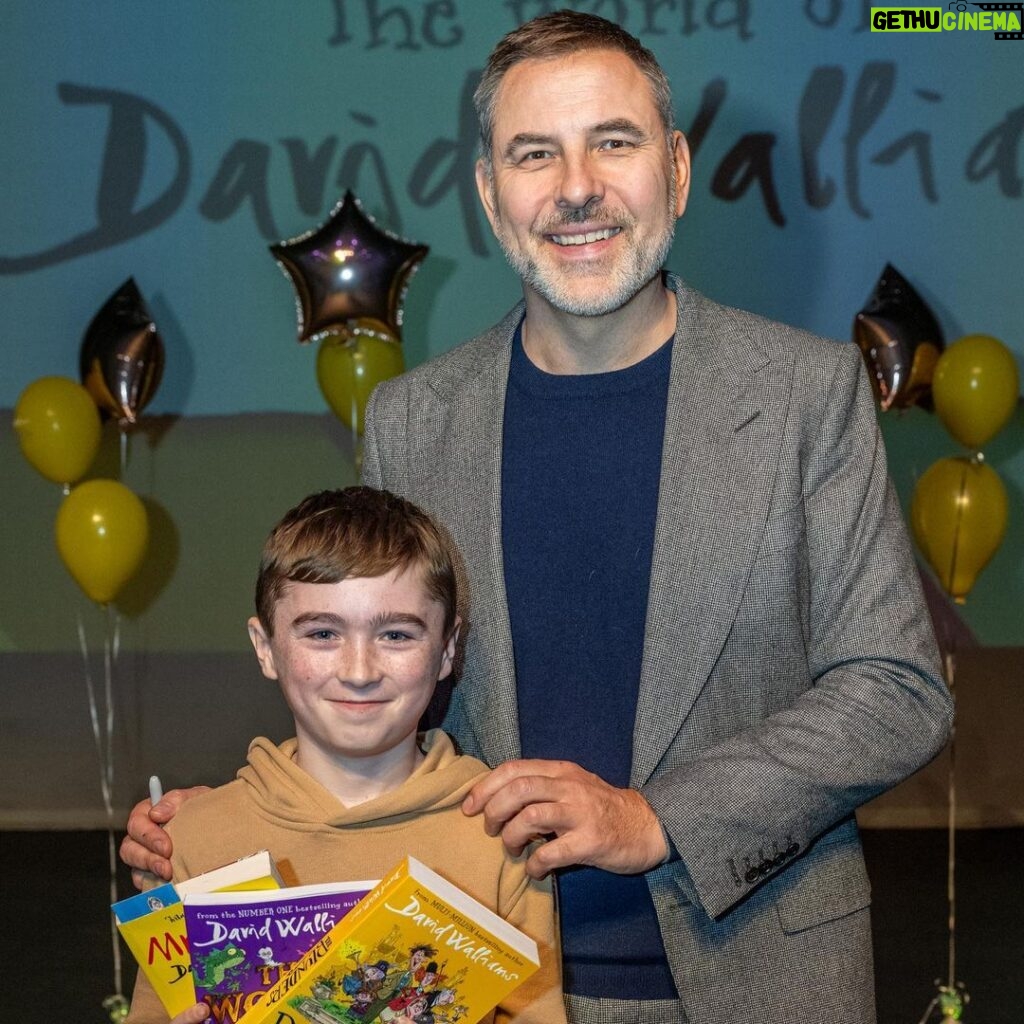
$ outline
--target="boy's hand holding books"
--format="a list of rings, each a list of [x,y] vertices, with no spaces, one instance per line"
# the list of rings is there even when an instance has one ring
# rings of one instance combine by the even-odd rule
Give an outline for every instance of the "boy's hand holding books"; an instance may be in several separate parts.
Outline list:
[[[141,800],[133,809],[129,818],[126,835],[120,847],[120,856],[126,864],[146,864],[145,870],[135,867],[132,871],[132,880],[137,889],[141,890],[171,879],[172,871],[170,860],[172,845],[163,828],[187,800],[209,790],[205,785],[190,788],[170,790],[155,803],[148,799]]]

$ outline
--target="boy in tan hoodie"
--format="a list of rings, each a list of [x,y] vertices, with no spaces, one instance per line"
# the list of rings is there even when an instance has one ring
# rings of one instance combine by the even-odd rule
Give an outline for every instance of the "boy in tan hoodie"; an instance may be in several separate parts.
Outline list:
[[[173,840],[173,878],[178,881],[261,849],[269,850],[289,884],[380,877],[407,853],[432,866],[538,942],[542,968],[486,1019],[521,1024],[564,1024],[552,883],[528,878],[523,857],[511,858],[499,837],[487,836],[480,817],[466,817],[459,807],[471,787],[488,769],[481,761],[459,754],[442,730],[416,731],[437,683],[451,673],[459,629],[455,571],[449,546],[430,519],[409,501],[370,488],[355,487],[312,495],[286,514],[266,541],[256,587],[256,613],[247,626],[263,675],[278,682],[295,721],[296,737],[278,745],[259,737],[250,744],[247,764],[233,781],[186,803],[167,828]],[[168,1016],[140,972],[127,1024],[166,1023]],[[210,1011],[202,1002],[174,1018],[173,1024],[199,1024]]]

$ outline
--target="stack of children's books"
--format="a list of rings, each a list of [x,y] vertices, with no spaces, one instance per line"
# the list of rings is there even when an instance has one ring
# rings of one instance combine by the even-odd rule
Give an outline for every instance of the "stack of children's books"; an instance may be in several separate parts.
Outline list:
[[[113,905],[118,928],[171,1017],[199,1001],[208,1003],[215,1024],[343,1024],[426,1020],[467,1024],[478,1021],[538,969],[538,950],[531,939],[413,857],[407,857],[380,882],[362,881],[313,886],[283,887],[269,855],[264,852],[185,882],[160,886]]]

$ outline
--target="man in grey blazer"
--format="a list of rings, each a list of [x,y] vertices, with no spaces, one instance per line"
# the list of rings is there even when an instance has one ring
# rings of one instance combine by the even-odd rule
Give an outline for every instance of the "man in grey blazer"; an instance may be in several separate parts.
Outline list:
[[[490,332],[377,389],[368,410],[363,479],[414,499],[449,527],[465,558],[471,609],[465,665],[445,723],[465,748],[498,768],[466,802],[516,851],[537,834],[555,837],[530,857],[534,873],[588,864],[606,873],[643,875],[675,991],[660,989],[589,969],[586,926],[615,936],[614,892],[600,924],[579,911],[562,927],[566,948],[582,951],[566,963],[570,1010],[575,1021],[810,1022],[841,1024],[874,1020],[867,882],[853,811],[930,760],[947,738],[950,708],[858,351],[717,305],[660,270],[686,199],[690,166],[684,138],[673,130],[666,81],[651,56],[625,33],[590,16],[564,12],[529,22],[497,45],[477,93],[483,145],[478,188],[496,236],[523,281],[524,301]],[[650,555],[633,715],[621,715],[621,736],[608,736],[600,707],[621,680],[592,676],[590,694],[578,684],[561,724],[565,749],[581,750],[572,733],[629,750],[628,779],[618,786],[562,759],[556,736],[549,759],[524,759],[521,705],[574,673],[573,661],[524,684],[521,647],[533,645],[532,631],[575,636],[579,616],[530,590],[549,556],[544,531],[571,547],[581,517],[608,515],[594,494],[629,500],[608,476],[586,479],[596,440],[581,453],[555,433],[560,402],[598,432],[606,398],[546,390],[592,376],[596,387],[660,357],[671,337],[663,412],[654,422],[661,453],[651,500]],[[578,549],[562,578],[577,607],[608,551]],[[511,549],[524,543],[519,516],[541,520],[535,557]],[[620,434],[643,416],[628,400]],[[588,489],[586,509],[575,509],[570,488]],[[626,463],[650,441],[629,437]],[[630,962],[629,948],[605,948],[606,956]],[[573,871],[562,876],[563,905]],[[618,597],[606,586],[596,602]]]
[[[377,389],[367,413],[364,481],[410,497],[447,526],[464,555],[469,607],[464,667],[444,723],[464,748],[496,767],[465,802],[515,852],[539,835],[550,837],[529,856],[531,873],[560,872],[568,1006],[575,1024],[734,1024],[750,1020],[795,1024],[857,1024],[874,1020],[868,885],[853,810],[926,763],[946,741],[951,711],[858,351],[711,302],[662,269],[689,187],[686,139],[674,129],[668,82],[651,54],[622,29],[591,15],[564,12],[535,19],[503,38],[491,55],[476,96],[483,140],[477,187],[496,236],[523,283],[524,301],[488,333]],[[122,855],[137,867],[164,866],[134,841],[166,854],[167,842],[137,810]]]

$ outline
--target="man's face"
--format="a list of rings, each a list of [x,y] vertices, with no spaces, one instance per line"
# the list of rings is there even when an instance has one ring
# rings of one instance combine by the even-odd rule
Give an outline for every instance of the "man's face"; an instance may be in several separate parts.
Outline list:
[[[675,220],[685,208],[689,179],[688,151],[680,132],[668,140],[648,81],[625,54],[612,50],[598,50],[550,60],[526,60],[509,69],[496,94],[492,143],[492,171],[481,161],[477,167],[478,190],[496,236],[514,270],[523,278],[525,288],[559,310],[581,316],[599,316],[621,307],[657,276],[671,245]]]
[[[377,577],[347,579],[331,584],[289,582],[275,607],[273,637],[267,637],[257,618],[249,619],[249,632],[264,675],[278,681],[296,722],[299,764],[308,771],[321,764],[359,763],[363,772],[371,770],[374,757],[383,768],[415,757],[416,728],[438,681],[450,672],[456,636],[444,634],[444,607],[427,591],[421,567],[414,567]]]

